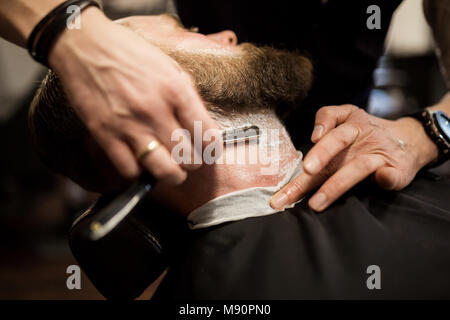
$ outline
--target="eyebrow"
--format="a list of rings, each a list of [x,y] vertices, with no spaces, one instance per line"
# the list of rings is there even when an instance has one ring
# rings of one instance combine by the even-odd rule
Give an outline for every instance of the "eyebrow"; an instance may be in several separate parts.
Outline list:
[[[162,15],[164,15],[164,16],[169,18],[175,22],[177,26],[182,28],[185,29],[186,29],[185,27],[178,16],[175,14],[166,13]]]

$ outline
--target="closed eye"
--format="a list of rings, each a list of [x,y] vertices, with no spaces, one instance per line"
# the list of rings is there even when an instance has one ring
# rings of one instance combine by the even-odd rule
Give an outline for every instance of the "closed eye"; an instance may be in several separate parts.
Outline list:
[[[191,27],[188,29],[185,27],[177,15],[171,14],[164,14],[162,15],[168,18],[174,22],[176,26],[180,28],[193,33],[197,33],[199,32],[199,28],[197,27]]]

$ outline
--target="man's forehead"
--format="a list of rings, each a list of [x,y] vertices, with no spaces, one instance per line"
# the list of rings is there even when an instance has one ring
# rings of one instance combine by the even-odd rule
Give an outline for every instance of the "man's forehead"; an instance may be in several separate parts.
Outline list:
[[[184,26],[178,16],[170,14],[160,14],[162,15],[140,16],[131,16],[116,20],[115,22],[136,31],[138,30],[143,31],[148,28],[157,29],[170,29],[182,31],[189,31]]]

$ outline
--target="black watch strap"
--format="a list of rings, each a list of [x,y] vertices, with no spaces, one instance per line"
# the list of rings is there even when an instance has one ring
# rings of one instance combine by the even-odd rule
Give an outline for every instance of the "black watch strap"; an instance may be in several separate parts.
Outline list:
[[[35,26],[28,39],[27,43],[27,47],[30,54],[36,61],[48,67],[49,67],[48,58],[49,53],[58,36],[62,33],[67,26],[67,22],[71,14],[67,9],[74,5],[79,7],[80,11],[90,6],[96,6],[100,8],[100,4],[98,2],[91,0],[69,0],[62,3],[50,12]]]
[[[437,167],[445,162],[450,159],[450,125],[448,116],[444,112],[440,111],[431,111],[427,109],[424,109],[420,111],[406,116],[414,118],[419,121],[420,121],[430,139],[437,145],[439,152],[438,158],[437,158],[425,167],[428,168]]]

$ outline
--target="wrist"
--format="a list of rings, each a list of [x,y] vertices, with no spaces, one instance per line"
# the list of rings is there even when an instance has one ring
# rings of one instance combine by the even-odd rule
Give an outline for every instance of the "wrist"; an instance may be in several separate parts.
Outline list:
[[[437,146],[431,139],[426,132],[422,124],[418,120],[411,117],[405,117],[397,120],[396,121],[403,129],[407,134],[407,138],[405,138],[414,153],[415,159],[416,157],[417,169],[419,170],[427,165],[437,158],[439,154],[439,150]]]
[[[73,29],[65,28],[63,32],[58,37],[54,43],[52,48],[49,53],[48,58],[48,62],[52,68],[56,71],[62,66],[66,64],[66,62],[72,58],[77,49],[82,49],[87,46],[89,47],[92,43],[92,36],[94,32],[101,28],[101,26],[110,22],[110,21],[99,8],[93,6],[87,8],[81,12],[80,19],[80,29]],[[99,38],[93,39],[93,43],[99,43]]]

